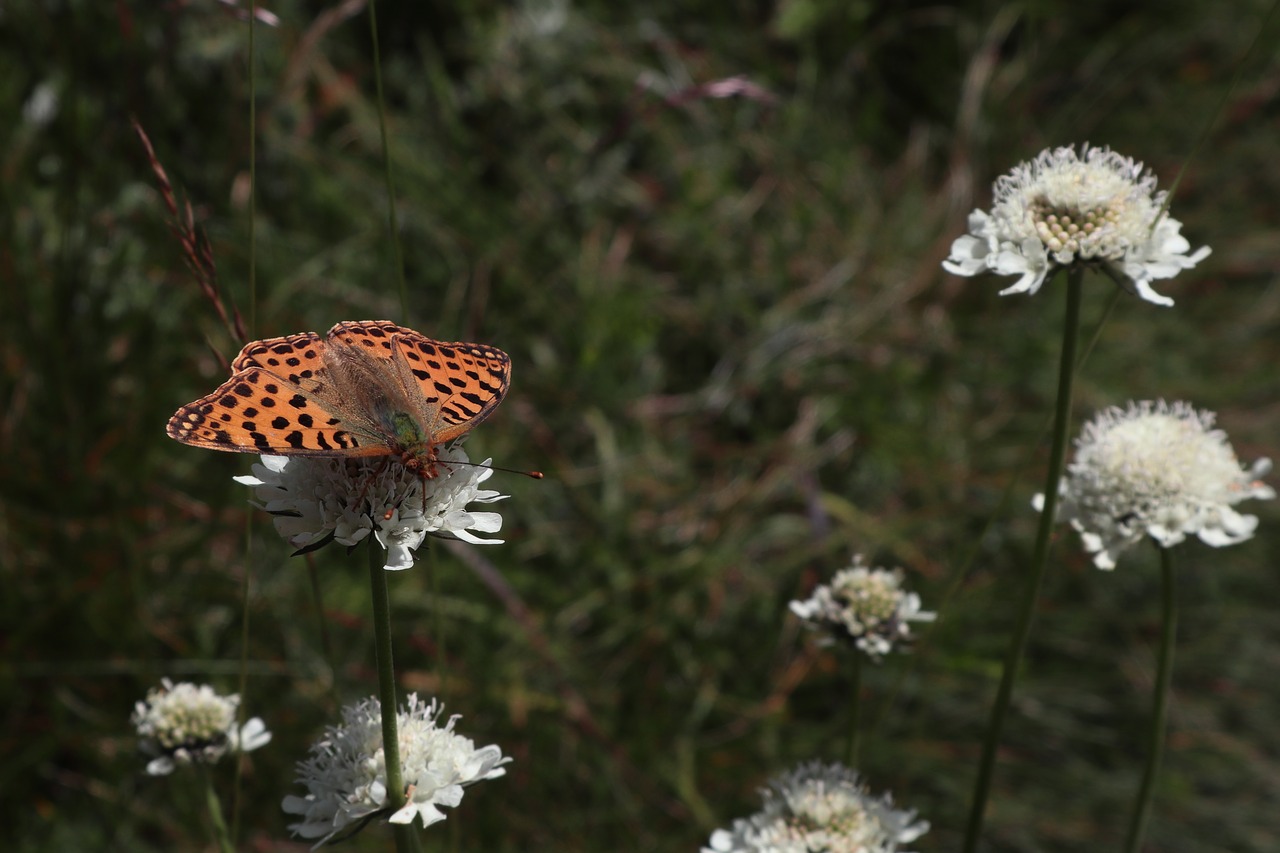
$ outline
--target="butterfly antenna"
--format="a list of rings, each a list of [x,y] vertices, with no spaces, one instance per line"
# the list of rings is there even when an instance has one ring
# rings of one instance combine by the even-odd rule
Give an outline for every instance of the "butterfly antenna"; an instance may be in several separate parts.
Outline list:
[[[539,480],[544,479],[544,474],[539,471],[524,471],[488,464],[476,463],[468,461],[456,461],[438,460],[437,464],[442,465],[464,465],[474,467],[479,467],[528,477],[532,479]]]

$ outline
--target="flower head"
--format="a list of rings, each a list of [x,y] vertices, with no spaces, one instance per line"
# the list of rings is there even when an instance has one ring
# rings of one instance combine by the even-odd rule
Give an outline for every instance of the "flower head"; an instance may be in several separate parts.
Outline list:
[[[901,844],[910,843],[928,831],[929,823],[915,820],[917,812],[894,810],[891,796],[871,797],[855,772],[839,764],[824,765],[814,760],[774,779],[763,792],[764,808],[749,818],[735,820],[731,830],[716,830],[702,853],[810,853],[815,850],[833,853],[895,853]]]
[[[175,685],[167,678],[162,680],[162,687],[149,691],[146,700],[137,702],[131,720],[141,738],[141,749],[154,757],[146,767],[150,775],[168,775],[178,766],[196,763],[213,764],[228,752],[248,752],[266,744],[272,738],[260,718],[252,718],[239,728],[235,722],[240,699],[237,693],[221,697],[210,686],[181,682]]]
[[[419,816],[424,827],[446,818],[439,806],[454,807],[461,802],[464,786],[505,775],[504,764],[510,762],[494,744],[477,750],[473,741],[453,731],[457,716],[451,717],[443,727],[437,724],[443,709],[436,700],[426,704],[410,693],[406,710],[397,714],[401,769],[408,797],[406,804],[393,814],[388,802],[379,699],[369,698],[343,708],[343,724],[331,727],[312,747],[310,758],[298,764],[298,782],[309,790],[305,796],[287,796],[281,805],[286,812],[303,816],[301,822],[289,825],[294,833],[306,839],[319,838],[317,847],[343,834],[350,835],[375,816],[386,815],[391,823],[408,824]]]
[[[836,573],[829,585],[819,585],[808,600],[790,602],[790,610],[805,621],[807,627],[824,632],[823,643],[830,644],[838,641],[851,642],[874,660],[910,640],[910,621],[934,621],[936,613],[921,610],[921,602],[918,594],[905,592],[901,587],[903,576],[901,571],[865,567],[861,555],[856,555],[851,566]]]
[[[976,209],[969,217],[969,233],[955,240],[944,268],[952,274],[970,276],[988,270],[1000,275],[1019,275],[1018,282],[1000,293],[1035,293],[1054,269],[1080,264],[1100,265],[1131,281],[1139,296],[1158,305],[1172,305],[1174,301],[1153,291],[1151,280],[1170,278],[1202,261],[1211,251],[1205,246],[1188,255],[1190,244],[1180,233],[1181,224],[1164,212],[1167,193],[1155,190],[1156,177],[1141,164],[1105,148],[1084,145],[1079,154],[1071,146],[1046,151],[996,181],[991,213]]]
[[[1149,535],[1162,547],[1169,547],[1194,534],[1211,547],[1235,544],[1252,537],[1258,518],[1237,513],[1232,506],[1248,498],[1273,499],[1276,492],[1258,479],[1270,469],[1270,460],[1260,459],[1249,468],[1242,468],[1223,431],[1212,428],[1214,415],[1183,402],[1172,403],[1144,401],[1101,411],[1076,440],[1076,455],[1060,485],[1059,519],[1069,521],[1080,534],[1098,569],[1112,569],[1120,552]],[[1037,494],[1033,505],[1042,510],[1045,497]]]
[[[438,476],[427,480],[394,460],[264,456],[252,468],[253,476],[236,477],[237,482],[254,487],[260,507],[273,515],[277,532],[302,553],[334,541],[352,547],[373,532],[387,552],[386,570],[408,569],[413,565],[413,554],[428,534],[479,544],[501,544],[502,539],[482,539],[473,534],[500,532],[503,517],[496,512],[468,511],[467,503],[491,503],[508,497],[479,486],[493,474],[492,469],[480,466],[449,464],[469,461],[464,449],[457,443],[438,451]]]

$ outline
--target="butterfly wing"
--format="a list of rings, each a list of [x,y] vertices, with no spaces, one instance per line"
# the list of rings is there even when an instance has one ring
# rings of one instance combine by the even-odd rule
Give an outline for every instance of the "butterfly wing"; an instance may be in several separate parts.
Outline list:
[[[334,456],[379,456],[394,452],[375,428],[371,428],[367,420],[344,406],[331,392],[324,360],[325,342],[313,332],[247,343],[232,363],[233,375],[213,393],[180,408],[168,422],[167,431],[170,437],[187,444],[217,450],[285,455]]]
[[[406,393],[417,402],[418,414],[434,443],[448,442],[465,434],[490,415],[503,399],[509,387],[511,367],[509,356],[497,348],[466,342],[441,342],[387,321],[351,321],[336,324],[329,332],[329,341],[334,345],[351,347],[390,363],[388,367]]]
[[[324,369],[323,355],[325,340],[315,332],[305,332],[297,334],[251,342],[244,346],[231,364],[231,371],[235,373],[254,367],[259,367],[295,382],[302,378],[307,378]]]

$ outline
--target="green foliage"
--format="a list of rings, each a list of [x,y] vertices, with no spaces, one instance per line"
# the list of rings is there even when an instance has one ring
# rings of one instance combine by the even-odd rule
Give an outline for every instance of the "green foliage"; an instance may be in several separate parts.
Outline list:
[[[210,844],[194,783],[145,777],[128,722],[131,706],[165,675],[237,689],[244,576],[250,580],[247,706],[276,736],[248,759],[241,802],[244,849],[279,844],[293,764],[344,702],[375,691],[364,560],[335,548],[294,560],[233,480],[250,458],[194,451],[163,437],[172,410],[216,386],[237,346],[189,274],[130,115],[137,118],[212,247],[220,285],[260,337],[327,328],[337,320],[391,318],[438,338],[490,342],[513,355],[513,392],[471,441],[475,456],[548,474],[540,483],[500,474],[507,545],[472,550],[509,584],[508,606],[453,550],[433,546],[414,570],[391,577],[402,686],[441,697],[465,734],[514,756],[508,777],[473,788],[429,843],[466,850],[690,850],[753,805],[763,779],[804,759],[840,756],[845,702],[841,660],[802,643],[784,605],[860,553],[902,567],[940,621],[915,653],[863,671],[876,736],[865,738],[863,773],[934,824],[919,850],[953,850],[960,839],[978,747],[1018,597],[1043,451],[1027,456],[1051,404],[1059,294],[998,299],[996,281],[947,277],[938,264],[996,175],[1045,147],[1089,140],[1150,163],[1167,188],[1186,164],[1174,212],[1211,259],[1163,288],[1179,303],[1165,310],[1123,296],[1078,382],[1077,417],[1130,398],[1186,399],[1217,412],[1244,460],[1274,453],[1280,410],[1274,110],[1268,82],[1280,71],[1267,27],[1261,2],[1209,21],[1201,4],[995,8],[791,1],[779,4],[378,4],[387,123],[408,297],[402,314],[390,239],[367,17],[294,1],[268,5],[283,25],[257,28],[258,188],[250,216],[247,26],[220,3],[114,4],[43,0],[0,10],[0,103],[13,105],[0,137],[6,203],[0,206],[0,563],[5,764],[0,793],[15,849],[196,849]],[[1060,851],[1119,844],[1139,771],[1158,623],[1156,559],[1138,549],[1112,574],[1094,571],[1064,528],[996,774],[987,849]],[[1280,696],[1267,674],[1280,645],[1272,610],[1280,548],[1274,506],[1256,506],[1263,533],[1240,548],[1183,547],[1183,614],[1169,750],[1148,838],[1159,851],[1274,850],[1280,839],[1272,798]],[[689,88],[740,75],[761,89],[721,99]],[[1113,285],[1092,281],[1085,316],[1098,317]],[[386,849],[369,831],[351,849]]]

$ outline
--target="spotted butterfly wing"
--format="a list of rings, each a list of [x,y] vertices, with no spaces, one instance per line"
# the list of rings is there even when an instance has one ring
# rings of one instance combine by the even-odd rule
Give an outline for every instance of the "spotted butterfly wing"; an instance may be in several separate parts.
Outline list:
[[[370,423],[329,392],[324,340],[314,333],[303,333],[248,343],[232,363],[232,376],[216,391],[179,409],[168,422],[167,432],[173,439],[208,449],[288,455],[341,456],[375,456],[393,453]]]
[[[314,333],[303,333],[248,343],[232,363],[233,376],[213,393],[179,409],[168,423],[168,435],[182,442],[211,449],[288,455],[353,457],[395,455],[418,458],[429,475],[434,472],[434,445],[462,436],[494,410],[509,387],[510,363],[505,353],[490,347],[467,343],[442,343],[386,321],[339,322],[324,340]]]
[[[339,345],[368,353],[383,362],[388,362],[406,395],[418,407],[417,412],[433,443],[448,442],[465,434],[490,415],[504,397],[509,387],[511,367],[509,357],[497,348],[466,342],[441,342],[387,321],[338,322],[328,333],[330,346]]]

